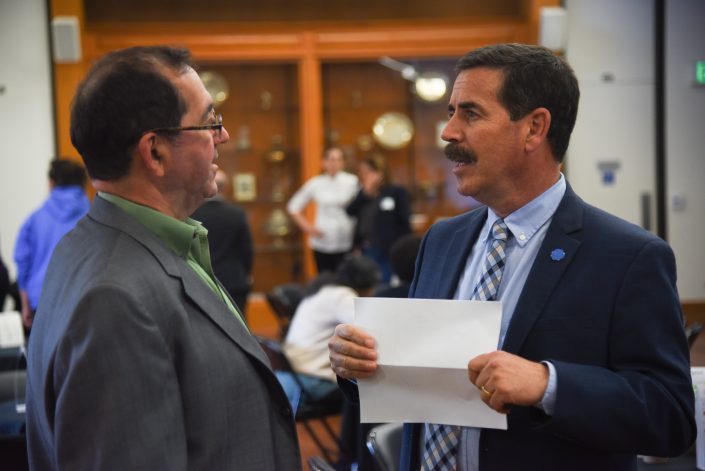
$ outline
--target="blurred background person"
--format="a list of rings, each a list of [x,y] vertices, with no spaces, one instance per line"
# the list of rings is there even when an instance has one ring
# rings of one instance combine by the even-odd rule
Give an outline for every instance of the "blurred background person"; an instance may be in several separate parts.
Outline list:
[[[304,388],[313,396],[310,400],[320,400],[333,393],[339,394],[335,375],[330,366],[328,348],[328,340],[333,334],[336,325],[342,322],[354,322],[354,299],[359,296],[370,296],[380,281],[380,272],[375,262],[365,256],[351,256],[343,261],[333,277],[323,274],[324,282],[313,282],[317,290],[308,294],[300,303],[290,325],[283,347],[285,353]],[[294,410],[298,407],[301,396],[301,390],[289,373],[277,371],[277,375],[285,390]]]
[[[200,222],[207,229],[211,255],[211,263],[216,276],[236,303],[245,319],[247,298],[251,289],[252,281],[251,277],[254,254],[252,237],[245,211],[240,207],[227,201],[225,196],[228,180],[227,174],[223,170],[219,169],[214,178],[219,192],[212,198],[205,201],[193,214],[192,218]]]
[[[384,283],[389,283],[392,275],[392,270],[389,260],[389,252],[392,245],[399,237],[411,233],[410,220],[410,206],[408,192],[402,187],[392,183],[388,164],[384,156],[377,154],[373,154],[366,157],[359,165],[359,175],[361,187],[356,196],[346,208],[348,214],[357,218],[354,243],[356,249],[360,250],[363,254],[371,258],[379,265]]]
[[[358,189],[358,177],[344,171],[345,162],[343,150],[338,147],[330,147],[324,153],[322,162],[323,173],[308,180],[289,200],[287,210],[298,226],[307,236],[313,252],[318,273],[325,271],[335,272],[345,256],[352,249],[354,228],[354,222],[345,211],[346,206],[355,195]],[[308,221],[304,214],[305,207],[312,201],[316,204],[316,216],[313,224]]]
[[[31,327],[34,315],[36,311],[48,265],[54,249],[61,238],[75,226],[78,221],[89,211],[89,201],[84,191],[86,180],[85,171],[80,164],[69,159],[64,158],[51,160],[48,174],[50,193],[44,203],[27,218],[21,227],[16,242],[14,256],[17,269],[17,280],[21,302],[21,310],[24,324],[27,329]]]
[[[0,253],[0,311],[4,310],[3,309],[5,300],[10,291],[10,283],[9,274],[6,266],[2,258],[2,256]]]
[[[380,286],[373,296],[379,297],[402,298],[407,298],[410,286],[413,279],[416,259],[422,239],[419,235],[411,233],[401,237],[395,241],[390,250],[389,259],[393,274],[391,284]]]
[[[358,404],[344,398],[342,413],[340,439],[344,457],[348,460],[349,464],[356,463],[358,471],[377,471],[378,468],[366,445],[369,432],[380,423],[360,423],[360,409]],[[419,235],[411,233],[398,238],[390,249],[389,259],[393,274],[391,284],[379,286],[372,296],[376,297],[407,298],[411,282],[413,278],[416,259],[422,239]]]

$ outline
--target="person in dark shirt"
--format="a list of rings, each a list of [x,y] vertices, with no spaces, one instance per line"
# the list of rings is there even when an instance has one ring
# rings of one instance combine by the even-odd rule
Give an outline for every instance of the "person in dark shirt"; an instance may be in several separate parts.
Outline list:
[[[204,202],[193,214],[192,218],[201,222],[208,231],[208,238],[211,251],[211,262],[216,276],[234,300],[244,317],[245,314],[247,298],[251,288],[251,275],[254,256],[252,236],[245,212],[242,208],[227,201],[224,196],[228,179],[226,173],[219,169],[216,174],[215,181],[219,191],[216,196]]]
[[[410,286],[413,278],[416,259],[422,238],[416,234],[411,233],[401,237],[393,244],[390,250],[390,264],[394,275],[396,279],[395,283],[380,287],[377,291],[374,296],[379,297],[402,298],[407,298]]]
[[[346,208],[348,214],[357,218],[354,246],[358,251],[376,261],[382,272],[382,280],[385,284],[390,282],[392,271],[389,261],[389,251],[393,243],[400,237],[411,232],[410,221],[410,206],[408,192],[401,186],[392,183],[388,163],[382,155],[373,154],[366,157],[359,165],[359,176],[361,188],[356,196]]]

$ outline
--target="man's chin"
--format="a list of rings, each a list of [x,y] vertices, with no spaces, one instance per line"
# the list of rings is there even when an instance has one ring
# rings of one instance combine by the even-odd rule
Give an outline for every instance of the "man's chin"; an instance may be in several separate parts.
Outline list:
[[[461,185],[458,185],[456,189],[457,189],[457,191],[461,196],[468,197],[473,197],[473,192],[463,188]]]
[[[212,198],[217,195],[217,188],[214,183],[213,186],[205,190],[203,196],[206,200]]]
[[[467,197],[471,197],[475,194],[474,187],[473,189],[467,179],[457,175],[456,182],[456,191],[461,195]]]

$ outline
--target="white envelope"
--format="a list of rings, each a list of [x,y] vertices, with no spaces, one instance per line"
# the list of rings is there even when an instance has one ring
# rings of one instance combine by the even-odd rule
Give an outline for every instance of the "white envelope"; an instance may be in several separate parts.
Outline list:
[[[467,367],[468,361],[477,355],[497,350],[501,318],[501,302],[491,301],[439,300],[383,298],[355,298],[355,325],[375,337],[378,354],[378,371],[373,379],[358,380],[362,422],[422,422],[501,429],[507,429],[506,416],[491,409],[482,402],[479,390],[469,381]]]

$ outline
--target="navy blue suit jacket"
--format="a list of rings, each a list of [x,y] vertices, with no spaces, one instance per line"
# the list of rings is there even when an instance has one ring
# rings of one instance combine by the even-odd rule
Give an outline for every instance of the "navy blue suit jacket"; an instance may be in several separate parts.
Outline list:
[[[557,392],[554,415],[548,417],[535,407],[512,407],[506,431],[485,429],[480,435],[480,470],[636,470],[636,454],[671,456],[682,454],[695,439],[694,398],[689,369],[689,354],[683,327],[681,309],[676,288],[675,259],[667,243],[646,231],[586,204],[569,187],[554,216],[519,299],[502,349],[534,361],[550,360],[557,370]],[[435,224],[426,234],[419,253],[410,297],[438,299],[452,298],[471,249],[486,218],[485,207]],[[418,470],[420,424],[405,424],[401,470]],[[550,252],[559,248],[565,251],[564,259],[553,261]]]

